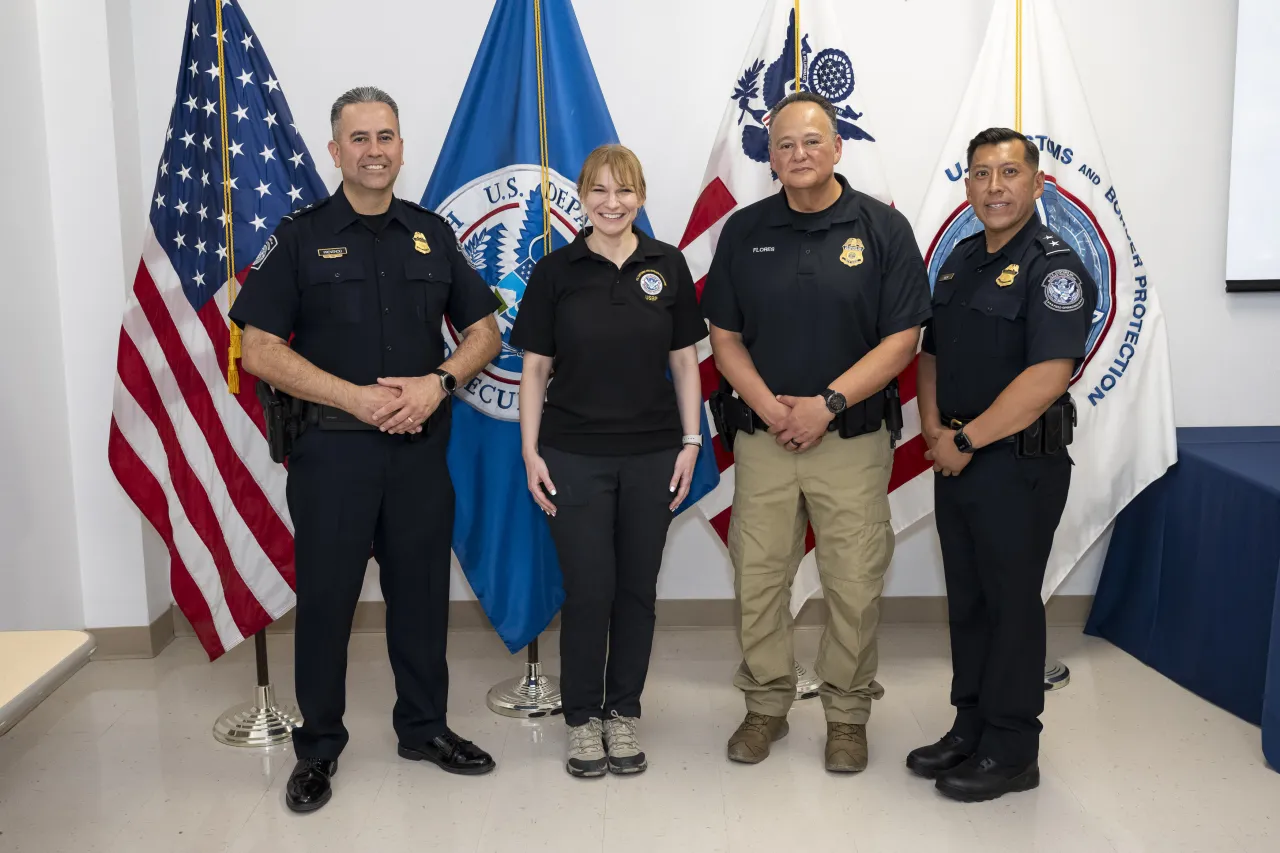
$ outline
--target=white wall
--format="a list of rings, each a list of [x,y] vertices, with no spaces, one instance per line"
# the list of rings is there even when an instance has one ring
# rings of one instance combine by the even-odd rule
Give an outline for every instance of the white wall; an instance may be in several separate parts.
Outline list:
[[[8,369],[0,385],[11,405],[42,411],[43,420],[5,418],[3,446],[23,449],[0,462],[10,483],[25,476],[31,495],[1,497],[6,535],[0,546],[0,628],[9,587],[30,577],[32,557],[74,565],[63,599],[83,574],[89,608],[106,620],[140,613],[135,532],[119,518],[93,464],[105,455],[105,400],[80,397],[101,371],[80,361],[113,362],[119,311],[77,320],[57,302],[92,286],[109,290],[132,277],[149,190],[172,100],[187,4],[166,0],[85,0],[91,22],[106,20],[110,56],[87,42],[75,23],[61,23],[58,34],[84,51],[50,42],[48,59],[36,55],[34,0],[16,0],[1,37],[5,78],[28,80],[57,53],[79,79],[109,76],[116,124],[104,123],[101,81],[88,82],[94,133],[11,158],[2,184],[25,202],[5,207],[5,240],[21,234],[23,251],[7,250],[14,282],[44,282],[44,288],[5,288],[23,333],[0,344]],[[1236,4],[1187,0],[1059,0],[1058,5],[1132,230],[1169,316],[1180,425],[1280,423],[1280,398],[1274,373],[1280,297],[1264,294],[1226,296],[1223,285]],[[758,13],[757,3],[739,0],[576,0],[577,14],[620,135],[648,166],[650,218],[659,237],[677,240],[699,187],[709,149]],[[388,0],[366,26],[345,0],[241,0],[282,81],[300,129],[323,164],[328,103],[351,85],[376,83],[401,102],[408,161],[399,183],[400,194],[416,200],[424,189],[493,5],[489,2],[462,4],[444,0]],[[865,122],[877,133],[898,206],[913,218],[968,77],[994,0],[834,0],[852,45]],[[706,524],[691,513],[674,524],[659,594],[668,598],[728,597],[732,593],[723,550]],[[63,169],[81,145],[99,145],[104,137],[115,147],[117,188],[94,184],[94,229],[70,225],[74,201],[48,202],[50,186],[74,183],[48,168]],[[887,593],[937,596],[943,589],[936,539],[925,521],[901,535]],[[1095,584],[1102,548],[1093,549],[1062,591],[1087,594]],[[64,242],[89,239],[110,271],[86,274]],[[61,134],[61,116],[43,117],[38,86],[13,92],[34,102],[17,113]],[[152,554],[142,585],[152,614],[165,562]],[[75,505],[96,545],[68,541],[67,507]],[[134,585],[128,601],[109,600],[100,588],[120,580]],[[63,371],[61,349],[49,340],[79,333]],[[94,230],[121,236],[118,250],[98,245]],[[21,595],[36,595],[47,587],[32,584]],[[321,172],[332,187],[338,176],[326,167]],[[37,344],[49,359],[28,358]],[[46,259],[57,257],[57,282]]]
[[[0,255],[4,260],[4,328],[0,335],[0,397],[4,406],[0,424],[0,595],[0,629],[34,629],[84,626],[77,552],[77,530],[64,377],[63,345],[49,179],[51,162],[41,81],[41,56],[36,0],[10,0],[4,7],[4,24],[0,29],[0,80],[8,81],[5,125],[11,145],[0,161],[0,185],[5,192],[0,208]]]

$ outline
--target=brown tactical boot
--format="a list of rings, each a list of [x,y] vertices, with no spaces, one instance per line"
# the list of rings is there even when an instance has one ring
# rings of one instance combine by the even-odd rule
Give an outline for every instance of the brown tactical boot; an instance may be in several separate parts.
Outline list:
[[[853,773],[865,770],[868,765],[868,748],[865,725],[834,722],[827,722],[827,738],[825,752],[825,766],[828,771]]]
[[[749,711],[744,719],[728,742],[728,758],[732,761],[751,764],[759,763],[769,756],[771,743],[784,737],[790,729],[785,717],[774,717]]]

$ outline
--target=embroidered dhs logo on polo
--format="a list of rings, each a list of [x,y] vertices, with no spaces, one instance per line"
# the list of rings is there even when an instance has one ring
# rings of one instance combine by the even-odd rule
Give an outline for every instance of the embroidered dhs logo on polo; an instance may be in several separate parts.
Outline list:
[[[472,267],[485,279],[503,304],[495,315],[503,339],[499,356],[468,384],[458,388],[456,394],[482,413],[501,420],[519,421],[518,391],[523,362],[523,351],[510,346],[509,339],[533,266],[547,253],[570,242],[586,221],[574,184],[550,169],[548,197],[550,201],[552,245],[544,247],[543,218],[542,169],[537,165],[515,165],[480,177],[461,187],[437,208],[458,234],[460,248]],[[452,355],[462,337],[445,318],[444,329],[446,357]]]
[[[644,270],[636,276],[641,289],[645,295],[646,300],[651,302],[656,301],[666,285],[664,278],[655,270]]]

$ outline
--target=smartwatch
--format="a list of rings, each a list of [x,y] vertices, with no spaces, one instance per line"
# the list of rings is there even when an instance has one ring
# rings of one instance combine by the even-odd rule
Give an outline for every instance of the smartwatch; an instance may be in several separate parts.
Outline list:
[[[975,449],[969,437],[964,432],[962,427],[954,434],[954,443],[959,452],[966,454],[972,454]]]
[[[845,410],[847,406],[846,396],[829,388],[821,392],[821,396],[824,398],[828,411],[833,414],[839,414]]]
[[[432,372],[440,378],[441,386],[446,393],[451,395],[456,391],[457,385],[457,380],[452,374],[442,369],[437,369]]]

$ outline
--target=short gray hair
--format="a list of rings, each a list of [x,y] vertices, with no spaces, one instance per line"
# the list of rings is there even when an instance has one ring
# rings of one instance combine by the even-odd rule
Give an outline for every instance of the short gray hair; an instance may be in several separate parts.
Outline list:
[[[392,111],[398,123],[399,119],[398,106],[393,98],[385,91],[373,86],[362,86],[353,88],[339,96],[332,105],[330,117],[332,137],[337,140],[339,122],[343,109],[350,105],[365,103],[381,103],[387,105]]]
[[[770,120],[769,127],[784,108],[795,103],[810,103],[817,104],[827,116],[830,122],[832,130],[834,136],[839,136],[838,115],[835,107],[829,100],[815,93],[807,91],[798,91],[784,97],[773,106],[769,113]]]

